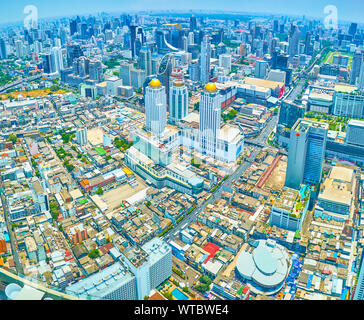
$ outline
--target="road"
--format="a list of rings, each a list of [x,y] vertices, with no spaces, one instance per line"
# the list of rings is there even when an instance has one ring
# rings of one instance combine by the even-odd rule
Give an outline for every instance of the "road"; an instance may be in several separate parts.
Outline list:
[[[231,187],[233,181],[241,176],[251,165],[262,148],[257,145],[256,144],[255,149],[247,159],[239,166],[235,172],[230,175],[227,179],[222,182],[221,186],[211,193],[211,197],[200,206],[196,207],[190,214],[185,216],[179,223],[179,224],[167,232],[161,237],[163,240],[168,242],[174,238],[176,233],[180,232],[183,226],[187,224],[188,225],[196,220],[198,215],[205,209],[208,204],[212,204],[217,199],[221,198],[221,194],[224,188]],[[267,126],[263,130],[259,136],[259,137],[255,139],[256,142],[262,145],[262,147],[267,146],[266,142],[268,137],[274,128],[277,122],[277,116],[274,116],[269,122]]]
[[[3,182],[1,179],[0,186],[1,190],[1,194],[0,195],[4,214],[5,220],[7,227],[10,241],[11,245],[12,254],[17,273],[23,275],[24,273],[23,267],[19,257],[17,247],[16,249],[15,241],[9,218],[9,210],[7,200],[5,196],[3,191],[5,190],[4,187]]]

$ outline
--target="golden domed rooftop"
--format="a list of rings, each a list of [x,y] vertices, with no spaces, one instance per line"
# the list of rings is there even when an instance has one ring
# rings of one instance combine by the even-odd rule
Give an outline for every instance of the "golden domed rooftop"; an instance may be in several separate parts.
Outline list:
[[[161,86],[161,82],[156,78],[154,78],[154,80],[153,78],[149,84],[151,87],[159,87]]]
[[[173,82],[174,86],[180,87],[184,85],[184,82],[181,80],[176,80]]]
[[[212,82],[208,83],[205,85],[205,90],[208,91],[216,91],[217,89],[216,84],[214,83],[210,83]]]

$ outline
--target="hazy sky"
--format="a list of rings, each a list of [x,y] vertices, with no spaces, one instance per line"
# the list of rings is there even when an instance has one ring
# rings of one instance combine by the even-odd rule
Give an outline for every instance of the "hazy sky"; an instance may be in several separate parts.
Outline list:
[[[36,6],[38,10],[38,14],[40,18],[51,17],[66,15],[85,14],[89,13],[121,11],[148,10],[195,10],[204,9],[232,11],[260,12],[278,14],[296,14],[324,18],[324,7],[328,5],[335,5],[338,10],[338,16],[339,20],[346,20],[356,22],[364,22],[364,0],[255,0],[184,0],[180,1],[162,0],[0,0],[0,23],[15,21],[22,21],[26,15],[23,12],[25,6],[30,5]]]

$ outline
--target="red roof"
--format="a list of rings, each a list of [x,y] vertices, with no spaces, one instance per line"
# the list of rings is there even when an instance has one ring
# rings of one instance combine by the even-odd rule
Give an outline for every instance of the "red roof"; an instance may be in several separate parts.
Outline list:
[[[209,255],[207,259],[206,259],[204,263],[207,263],[210,259],[214,257],[217,252],[219,251],[220,247],[210,242],[206,244],[206,246],[202,249],[209,253]]]
[[[113,243],[112,242],[108,242],[110,243],[106,243],[105,245],[99,247],[100,251],[104,254],[108,253],[110,249],[114,247]]]

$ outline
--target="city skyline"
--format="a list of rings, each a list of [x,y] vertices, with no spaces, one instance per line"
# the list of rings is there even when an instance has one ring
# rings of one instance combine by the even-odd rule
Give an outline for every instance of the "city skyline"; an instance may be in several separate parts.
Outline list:
[[[128,1],[106,0],[102,2],[92,0],[87,2],[83,1],[74,2],[67,0],[57,3],[40,0],[31,1],[31,3],[27,0],[21,0],[7,4],[7,10],[0,12],[0,23],[21,22],[27,15],[23,13],[25,6],[32,5],[38,8],[38,15],[40,19],[49,18],[58,18],[64,16],[84,15],[95,14],[103,12],[110,13],[153,11],[164,12],[170,10],[175,11],[192,12],[201,10],[204,12],[212,11],[231,12],[251,14],[261,14],[284,15],[304,16],[323,20],[327,14],[323,11],[326,6],[332,5],[337,7],[338,17],[339,21],[364,23],[360,13],[364,10],[364,2],[357,0],[349,0],[344,3],[338,0],[307,0],[298,2],[286,0],[281,1],[279,6],[276,6],[274,2],[268,0],[264,0],[257,2],[234,0],[230,1],[231,6],[227,8],[220,3],[222,2],[217,0],[203,1],[186,0],[182,3],[172,3],[166,0],[136,0],[131,3]]]

